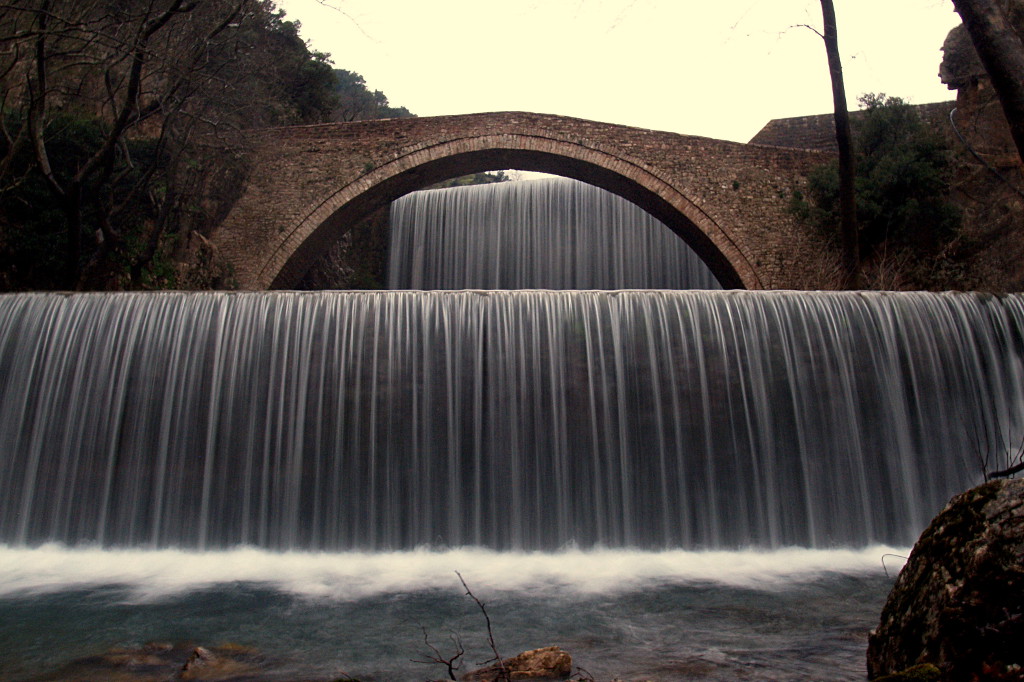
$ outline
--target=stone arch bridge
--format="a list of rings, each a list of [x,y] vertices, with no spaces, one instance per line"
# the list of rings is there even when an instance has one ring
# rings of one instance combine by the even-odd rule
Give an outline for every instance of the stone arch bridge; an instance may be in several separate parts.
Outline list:
[[[250,173],[238,199],[210,239],[219,256],[232,266],[238,286],[245,289],[293,288],[320,254],[353,224],[406,193],[454,176],[510,168],[559,174],[599,186],[637,204],[669,226],[701,256],[727,288],[768,289],[828,288],[836,270],[837,255],[809,228],[799,223],[787,208],[793,191],[804,187],[807,171],[829,159],[820,152],[737,143],[556,116],[524,113],[493,113],[396,119],[269,129],[248,133]]]

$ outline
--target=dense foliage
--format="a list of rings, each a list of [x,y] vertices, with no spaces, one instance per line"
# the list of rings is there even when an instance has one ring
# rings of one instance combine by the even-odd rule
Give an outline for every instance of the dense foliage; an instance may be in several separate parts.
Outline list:
[[[188,286],[172,264],[202,240],[202,230],[211,225],[246,171],[240,160],[242,140],[231,133],[247,128],[340,120],[344,97],[369,99],[377,108],[362,113],[363,118],[410,114],[390,108],[382,92],[369,93],[361,79],[344,84],[327,54],[311,51],[300,35],[300,28],[267,0],[11,0],[0,16],[0,290]],[[195,286],[215,285],[216,280],[200,276]]]
[[[338,121],[352,121],[376,119],[409,117],[413,115],[404,107],[392,107],[384,93],[379,90],[370,91],[361,75],[342,69],[334,69],[334,92],[337,99],[332,119]]]
[[[899,98],[868,94],[861,98],[863,112],[855,121],[856,183],[859,248],[867,268],[898,262],[904,266],[911,260],[932,259],[938,256],[946,258],[959,233],[960,213],[948,196],[952,171],[950,151],[942,138],[932,131],[913,108]],[[839,185],[837,164],[833,163],[816,169],[808,179],[808,200],[798,193],[794,196],[794,211],[832,237],[837,237],[839,221]],[[929,273],[922,269],[907,274],[909,285],[928,288]]]

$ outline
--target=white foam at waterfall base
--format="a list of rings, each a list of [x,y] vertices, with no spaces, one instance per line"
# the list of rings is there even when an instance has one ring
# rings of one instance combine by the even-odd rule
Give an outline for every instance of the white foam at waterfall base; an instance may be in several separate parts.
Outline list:
[[[0,596],[13,597],[99,586],[125,587],[127,600],[142,602],[225,584],[252,583],[299,595],[337,600],[354,600],[386,594],[428,590],[461,590],[456,571],[475,589],[494,591],[541,591],[614,594],[651,585],[711,583],[734,587],[768,590],[817,579],[826,574],[895,575],[909,550],[878,545],[860,549],[823,550],[792,548],[767,551],[665,551],[645,552],[603,549],[550,552],[500,552],[477,548],[364,553],[358,552],[330,553],[274,552],[246,547],[222,551],[208,551],[76,548],[52,544],[29,548],[0,545]]]

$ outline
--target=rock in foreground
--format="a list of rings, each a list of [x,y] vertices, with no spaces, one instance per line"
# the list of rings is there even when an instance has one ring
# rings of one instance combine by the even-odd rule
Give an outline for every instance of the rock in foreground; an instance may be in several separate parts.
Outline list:
[[[36,678],[39,682],[95,682],[101,680],[105,682],[226,682],[255,679],[263,669],[264,657],[256,650],[235,644],[206,647],[187,643],[152,642],[136,648],[116,648],[102,654],[73,661],[54,673]]]
[[[502,661],[505,670],[509,673],[508,677],[512,680],[563,680],[570,676],[572,668],[572,657],[559,647],[552,646],[527,651]],[[461,678],[465,682],[493,682],[502,679],[501,666],[493,665],[468,673]]]
[[[1024,680],[1024,484],[1024,480],[991,481],[953,498],[918,540],[883,609],[880,625],[869,639],[867,665],[870,679],[899,672],[916,665],[930,663],[940,669],[943,680]]]

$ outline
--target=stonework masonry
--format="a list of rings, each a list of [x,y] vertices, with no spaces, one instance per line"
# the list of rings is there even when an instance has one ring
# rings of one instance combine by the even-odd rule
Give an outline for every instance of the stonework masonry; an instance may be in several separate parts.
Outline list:
[[[755,144],[806,149],[813,149],[839,153],[835,135],[834,114],[823,114],[770,120],[749,142]],[[935,130],[944,131],[948,126],[947,120],[951,110],[957,106],[956,102],[949,101],[919,105],[912,105],[914,111],[924,122]],[[850,112],[850,121],[855,133],[867,115],[865,108]]]
[[[831,158],[824,152],[737,143],[550,115],[507,112],[436,117],[394,119],[261,130],[248,133],[250,175],[242,194],[210,239],[220,257],[230,263],[240,289],[288,288],[295,286],[319,255],[360,219],[404,194],[450,177],[487,170],[514,168],[558,174],[600,186],[633,201],[676,231],[700,254],[727,287],[754,289],[828,289],[836,279],[837,254],[819,234],[797,221],[788,209],[794,191],[803,189],[808,171]]]

